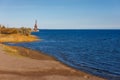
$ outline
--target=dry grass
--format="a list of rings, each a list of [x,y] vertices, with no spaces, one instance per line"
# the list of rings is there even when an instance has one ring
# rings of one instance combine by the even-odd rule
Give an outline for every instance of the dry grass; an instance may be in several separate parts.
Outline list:
[[[9,46],[12,48],[18,50],[19,54],[19,55],[30,58],[40,60],[55,60],[53,57],[46,55],[43,53],[42,52],[29,49],[21,47],[13,46]]]
[[[30,42],[39,40],[37,37],[32,35],[28,36],[23,35],[19,34],[0,34],[0,42]]]
[[[1,44],[0,45],[3,49],[6,53],[7,52],[6,54],[13,56],[20,57],[24,57],[20,55],[19,54],[18,50],[8,46]]]
[[[32,59],[43,60],[56,60],[54,58],[44,54],[42,52],[34,51],[36,50],[31,50],[26,48],[13,46],[9,46],[2,44],[0,44],[0,48],[1,46],[6,53],[7,54],[12,56],[21,57],[27,57]]]

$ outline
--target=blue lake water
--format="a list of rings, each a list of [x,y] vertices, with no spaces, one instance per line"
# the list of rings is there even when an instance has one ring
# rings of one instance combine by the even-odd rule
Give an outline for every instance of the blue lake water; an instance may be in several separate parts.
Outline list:
[[[10,44],[8,43],[9,45],[20,46],[44,52],[44,53],[54,57],[63,63],[68,65],[79,70],[82,70],[89,73],[99,76],[104,77],[110,80],[120,80],[120,30],[40,30],[40,32],[37,32],[31,33],[41,38],[43,40],[35,42],[18,43]]]

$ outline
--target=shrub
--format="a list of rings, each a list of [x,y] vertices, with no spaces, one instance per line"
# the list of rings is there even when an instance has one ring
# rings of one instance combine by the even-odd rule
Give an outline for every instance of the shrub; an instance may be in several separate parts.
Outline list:
[[[28,36],[30,35],[32,30],[30,29],[32,28],[27,28],[23,27],[19,28],[6,28],[5,26],[1,26],[0,24],[0,33],[3,34],[22,34]]]

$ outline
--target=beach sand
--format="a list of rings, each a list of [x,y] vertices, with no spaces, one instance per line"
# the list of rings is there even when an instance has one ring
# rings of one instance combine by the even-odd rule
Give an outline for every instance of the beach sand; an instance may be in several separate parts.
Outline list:
[[[28,49],[21,47],[10,47],[10,51],[5,49],[6,47],[5,45],[1,44],[0,45],[0,80],[106,80],[104,79],[99,77],[74,69],[63,64],[52,57],[43,54],[43,53]],[[9,47],[8,45],[7,48],[8,49]]]

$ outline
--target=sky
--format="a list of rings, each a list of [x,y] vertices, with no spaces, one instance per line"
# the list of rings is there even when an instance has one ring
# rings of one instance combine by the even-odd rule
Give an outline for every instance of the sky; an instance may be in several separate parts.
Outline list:
[[[120,29],[120,0],[0,0],[0,24],[2,24],[8,27],[33,27],[35,23],[35,20],[37,20],[39,28],[42,29]]]

